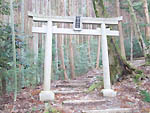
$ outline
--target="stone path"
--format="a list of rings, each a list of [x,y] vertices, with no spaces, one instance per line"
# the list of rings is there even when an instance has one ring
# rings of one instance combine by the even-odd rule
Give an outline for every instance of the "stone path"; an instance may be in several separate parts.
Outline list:
[[[101,76],[102,78],[102,72],[100,69],[99,71],[95,70],[94,71],[87,73],[88,74],[81,77],[76,78],[75,80],[63,81],[57,81],[53,87],[54,88],[52,88],[55,93],[56,100],[53,104],[53,106],[58,107],[56,108],[60,107],[63,109],[65,109],[65,113],[136,113],[133,109],[124,107],[122,101],[119,100],[118,97],[110,98],[103,97],[101,93],[101,89],[86,93],[90,85],[99,80],[97,78]]]
[[[135,60],[131,62],[130,63],[136,67],[137,67],[141,66],[145,64],[145,60],[143,59],[139,60]]]

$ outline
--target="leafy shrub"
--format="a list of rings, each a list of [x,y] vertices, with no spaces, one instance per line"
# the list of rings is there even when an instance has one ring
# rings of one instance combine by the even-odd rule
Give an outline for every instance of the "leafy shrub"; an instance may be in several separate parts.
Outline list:
[[[137,83],[141,80],[139,79],[145,76],[142,74],[136,74],[133,79],[134,82]]]
[[[149,102],[150,104],[150,92],[149,92],[145,90],[141,90],[140,93],[142,95],[145,102]]]

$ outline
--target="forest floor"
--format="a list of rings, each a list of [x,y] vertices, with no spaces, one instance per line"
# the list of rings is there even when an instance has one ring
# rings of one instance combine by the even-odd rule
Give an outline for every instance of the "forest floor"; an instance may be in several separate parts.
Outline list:
[[[94,83],[95,83],[101,75],[102,78],[102,69],[97,69],[99,70],[94,69],[89,71],[89,72],[82,76],[78,77],[74,80],[65,81],[59,80],[61,81],[54,81],[52,84],[52,89],[55,93],[55,100],[54,102],[50,102],[50,106],[53,108],[53,112],[55,108],[56,109],[60,112],[54,112],[56,113],[106,113],[104,112],[94,112],[94,110],[113,110],[118,109],[123,110],[127,110],[127,112],[106,112],[109,113],[150,113],[150,103],[144,101],[144,97],[141,95],[140,90],[146,90],[150,92],[150,66],[140,66],[144,64],[144,60],[139,60],[131,63],[136,66],[139,69],[143,70],[143,71],[146,76],[147,77],[142,77],[138,78],[138,80],[130,76],[120,82],[115,83],[112,87],[116,92],[117,90],[117,96],[113,98],[103,97],[101,91],[102,87],[91,92],[87,92],[88,88]],[[21,90],[17,97],[17,101],[13,103],[13,93],[8,94],[3,96],[4,97],[0,97],[0,113],[43,113],[44,109],[44,103],[40,101],[39,100],[39,94],[42,88],[42,86],[38,86],[35,88],[25,88]],[[150,96],[146,98],[150,100]]]

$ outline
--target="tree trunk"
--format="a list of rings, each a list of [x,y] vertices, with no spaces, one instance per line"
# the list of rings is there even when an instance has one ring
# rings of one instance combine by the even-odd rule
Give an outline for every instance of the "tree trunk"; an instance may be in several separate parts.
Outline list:
[[[99,67],[100,59],[100,55],[101,43],[101,38],[102,37],[98,36],[98,43],[97,56],[96,65],[96,69],[100,68]]]
[[[74,58],[73,51],[72,40],[72,36],[69,37],[69,41],[70,55],[70,59],[71,73],[71,78],[74,79],[75,77],[75,73],[74,69],[75,71],[74,62]]]
[[[21,3],[21,33],[23,38],[23,42],[25,42],[24,37],[24,0],[22,0]],[[25,82],[24,77],[24,67],[25,66],[21,65],[21,79],[22,83],[21,81],[21,87],[24,87],[25,84],[23,83]],[[23,61],[24,56],[25,52],[24,53],[24,48],[22,48],[21,51],[21,60]]]
[[[130,57],[130,61],[133,61],[133,25],[131,23],[130,27],[131,31],[131,36],[130,34],[131,39],[130,37],[131,48]]]
[[[70,59],[71,73],[71,78],[74,79],[75,77],[75,73],[74,60],[74,56],[73,52],[74,54],[73,50],[72,41],[72,37],[73,36],[69,35],[69,41],[70,55]],[[68,12],[68,16],[71,16],[72,12],[71,13],[72,7],[71,9],[72,3],[72,1],[70,0],[68,0],[68,7],[69,5]]]
[[[38,56],[38,42],[39,44],[38,38],[38,34],[33,33],[33,47],[34,59],[33,57],[34,64],[36,68],[34,69],[35,75],[35,79],[34,77],[35,81],[36,85],[38,82],[38,75],[37,70]],[[32,12],[38,14],[39,14],[39,13],[36,7],[38,2],[35,0],[33,0],[32,5]],[[33,22],[33,24],[32,25],[36,27],[38,27],[38,23],[37,22]],[[34,83],[34,82],[33,81],[33,83]]]
[[[147,0],[143,0],[143,7],[144,7],[145,16],[146,16],[146,24],[150,24],[150,20],[149,20],[149,11],[148,11],[148,4],[147,4]],[[150,26],[149,25],[146,25],[146,27],[145,27],[145,36],[146,36],[146,39],[148,41],[150,40]],[[147,51],[147,55],[146,55],[146,62],[148,65],[150,64],[150,49]],[[150,47],[149,47],[150,48]]]
[[[58,38],[58,44],[60,52],[61,68],[63,69],[64,73],[64,79],[67,80],[68,80],[68,77],[65,65],[64,60],[64,56],[63,43],[62,43],[64,38],[60,35],[56,35],[58,36],[57,40]],[[61,0],[61,3],[59,4],[60,10],[59,9],[58,13],[63,16],[64,14],[64,0]],[[59,28],[61,26],[62,27],[59,23]]]
[[[60,50],[60,54],[61,66],[62,70],[63,68],[64,74],[64,79],[67,80],[68,80],[68,77],[66,69],[64,62],[64,52],[62,46],[62,37],[60,35],[56,35],[58,36],[58,45]]]
[[[90,47],[91,36],[88,36],[88,54],[89,64],[91,64],[91,45]],[[85,16],[90,17],[91,16],[90,13],[91,15],[90,10],[90,6],[89,8],[90,4],[90,0],[86,0],[87,7],[86,5],[87,9],[86,13],[87,15]],[[87,25],[87,29],[91,29],[92,26],[91,25]]]
[[[14,15],[13,4],[13,0],[10,0],[10,8],[11,22],[11,27],[12,37],[12,41],[13,55],[13,66],[14,70],[13,68],[14,72],[14,79],[15,83],[14,88],[15,89],[14,92],[14,101],[16,101],[17,95],[17,79],[16,66],[16,48],[15,39],[15,35],[14,22]]]
[[[98,69],[100,64],[100,60],[101,46],[101,36],[98,36],[98,45],[97,52],[96,65],[96,69]],[[90,11],[92,12],[90,12],[93,18],[94,17],[97,15],[98,16],[94,11],[95,11],[94,8],[94,4],[92,4],[92,1],[91,1],[92,7],[90,7]],[[95,27],[94,25],[93,27]],[[94,2],[94,1],[93,0],[93,2]]]
[[[121,52],[122,58],[123,56],[126,60],[126,57],[124,45],[124,40],[123,33],[121,20],[118,24],[119,33],[120,37],[120,44]],[[120,11],[120,1],[118,0],[116,0],[116,4],[117,14],[118,17],[121,16]]]
[[[136,70],[137,69],[132,68],[122,56],[120,55],[119,48],[116,44],[115,40],[114,39],[109,37],[111,39],[108,39],[109,53],[110,68],[111,72],[110,70],[111,75],[111,79],[112,83],[116,82],[117,80],[121,80],[123,78],[127,75],[130,74],[134,74]]]
[[[146,24],[150,24],[149,15],[148,7],[147,0],[143,0],[143,5],[145,14],[145,18]],[[145,30],[145,32],[146,40],[150,40],[150,26],[148,25],[146,25]]]
[[[6,93],[6,80],[3,74],[1,79],[2,83],[2,95],[5,95]]]
[[[56,34],[55,36],[55,43],[56,53],[54,54],[56,54],[55,58],[56,64],[56,70],[58,70],[58,47],[57,49],[58,45],[58,39]]]
[[[0,76],[1,76],[1,85],[2,85],[2,95],[5,95],[6,94],[6,78],[5,78],[5,71],[7,71],[5,69],[2,69],[2,71],[0,72]],[[4,70],[5,70],[5,71]]]

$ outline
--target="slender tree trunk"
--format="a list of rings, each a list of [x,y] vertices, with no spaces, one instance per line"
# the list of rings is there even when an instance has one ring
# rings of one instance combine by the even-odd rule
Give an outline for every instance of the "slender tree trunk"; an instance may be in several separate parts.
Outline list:
[[[19,68],[18,67],[19,71],[17,74],[17,88],[20,89],[21,89],[21,64],[17,64],[17,68],[18,66]],[[15,9],[14,14],[14,18],[15,16],[14,20],[14,24],[17,24],[17,26],[20,22],[19,12],[20,14],[19,9],[18,5]],[[21,56],[21,50],[22,49],[18,48],[16,49],[16,53],[18,53],[18,56],[22,57]],[[18,3],[18,1],[16,0],[14,2]],[[17,29],[20,29],[20,27],[19,25]],[[21,33],[20,32],[20,34],[21,34]]]
[[[56,62],[55,66],[56,64],[56,70],[58,70],[58,47],[57,49],[58,45],[58,41],[57,34],[54,35],[55,43],[55,50],[56,48],[55,55],[55,64]],[[57,7],[58,3],[57,5],[57,0],[53,1],[52,2],[52,16],[57,16],[58,8]],[[58,25],[56,24],[55,24],[56,26]]]
[[[100,59],[100,55],[101,43],[101,39],[99,35],[98,38],[98,43],[97,56],[96,65],[96,69],[100,68],[99,67],[99,65],[100,61],[99,63]]]
[[[12,41],[13,55],[13,66],[14,70],[13,68],[14,72],[14,82],[15,80],[14,84],[15,82],[14,89],[15,89],[14,92],[14,101],[16,101],[17,95],[17,79],[16,66],[16,48],[15,39],[15,35],[14,22],[14,15],[13,4],[13,0],[10,0],[10,11],[11,19],[11,23],[12,37]]]
[[[1,81],[2,89],[2,95],[5,95],[6,93],[6,81],[5,74],[6,70],[4,69],[2,69],[0,73],[1,77]]]
[[[91,36],[88,36],[88,54],[89,64],[91,64],[91,49],[90,44]],[[87,3],[86,7],[87,7],[86,15],[87,17],[91,16],[90,11],[90,0],[86,0],[86,5]],[[89,25],[86,26],[88,27],[86,28],[91,29],[91,26]]]
[[[100,64],[100,53],[101,53],[101,36],[98,36],[98,39],[97,40],[98,40],[98,47],[97,47],[96,69],[98,69]],[[94,11],[94,6],[93,6],[92,2],[94,2],[94,1],[90,1],[91,3],[90,4],[92,4],[92,6],[93,8],[90,7],[90,10],[91,12],[90,13],[92,15],[92,17],[95,17],[96,15]],[[93,26],[94,28],[95,26]],[[98,16],[98,15],[97,15]]]
[[[64,56],[63,43],[61,43],[65,41],[62,39],[64,39],[61,35],[57,35],[58,37],[58,45],[59,49],[60,53],[59,51],[60,55],[61,67],[63,69],[64,73],[64,79],[67,80],[68,80],[68,77],[65,64],[64,61]],[[60,5],[59,3],[60,10],[58,11],[59,15],[63,16],[64,14],[64,0],[61,0]],[[61,27],[63,26],[59,24],[59,27]]]
[[[56,70],[58,70],[58,47],[57,49],[58,45],[58,39],[56,34],[55,36],[55,43],[56,53],[54,54],[56,54],[55,58],[56,62]]]
[[[60,56],[61,64],[61,68],[63,69],[64,73],[64,79],[67,80],[68,80],[68,77],[66,69],[64,62],[64,51],[62,47],[62,38],[59,34],[58,36],[58,44],[60,52]]]
[[[92,37],[88,36],[88,52],[89,64],[91,64],[91,49],[90,42],[91,38]]]
[[[131,35],[130,35],[131,37],[130,42],[131,40],[130,44],[131,42],[131,50],[130,54],[131,52],[130,56],[130,60],[133,61],[133,25],[132,24],[130,25],[131,31]]]
[[[69,41],[70,55],[70,59],[71,73],[71,78],[74,79],[75,78],[75,74],[74,61],[73,49],[72,42],[72,36],[69,37],[70,40]]]
[[[56,35],[57,42],[57,46],[58,50],[57,48],[58,53],[57,51],[58,57],[58,70],[62,70],[61,69],[64,71],[62,67],[61,61],[62,63],[61,58],[61,51],[60,53],[61,49],[61,45],[60,47],[61,43],[60,40],[60,36],[56,34],[55,37]],[[59,2],[59,0],[56,0],[56,14],[57,16],[60,15],[60,11],[58,10],[60,10],[59,5],[60,7]],[[58,79],[62,79],[61,78],[60,74]],[[57,24],[56,22],[56,26],[59,26],[58,22]],[[64,77],[65,79],[65,75],[64,73]],[[67,75],[67,77],[68,77],[68,76]]]
[[[38,34],[33,33],[33,49],[34,55],[34,59],[33,59],[35,67],[36,67],[34,71],[35,71],[35,80],[37,85],[38,79],[37,67],[38,55]],[[37,1],[35,0],[33,0],[32,5],[32,12],[38,14],[38,11],[36,9],[37,5]],[[34,21],[32,25],[36,27],[38,27],[38,23],[37,22],[35,23]]]
[[[4,76],[3,75],[1,79],[2,83],[2,95],[5,95],[6,93],[6,80]]]
[[[75,77],[75,73],[74,60],[74,56],[73,52],[74,54],[73,50],[72,41],[72,37],[73,36],[69,35],[69,41],[70,55],[70,60],[71,74],[71,78],[74,79]],[[72,12],[71,13],[72,7],[71,9],[72,3],[72,1],[70,0],[68,0],[68,7],[69,5],[68,12],[68,16],[71,16]]]
[[[23,42],[25,42],[24,35],[24,21],[25,23],[24,18],[24,0],[22,0],[21,3],[21,33],[23,38]],[[21,83],[22,87],[24,87],[25,83],[23,82],[25,82],[24,77],[24,67],[22,64],[21,69],[21,77],[22,85]],[[24,53],[24,48],[22,48],[21,53],[22,56],[21,57],[22,62],[24,59],[23,60],[24,56],[25,52]]]
[[[28,36],[32,36],[32,18],[28,18],[28,21],[26,21],[26,16],[25,15],[24,21],[25,21],[24,23],[28,23],[28,27],[26,24],[24,24],[24,33],[27,34],[27,28],[29,30],[28,34],[30,35]],[[33,5],[32,7],[33,2],[32,4],[33,0],[30,1],[26,2],[25,3],[25,8],[24,6],[25,10],[24,8],[25,14],[26,15],[27,11],[28,10],[32,12]],[[30,49],[33,50],[33,45],[32,47],[33,43],[32,45],[33,41],[33,38],[28,39],[30,38],[26,39],[25,40],[27,44],[28,44],[26,48],[28,49],[32,48]],[[27,6],[28,3],[28,9],[27,9],[26,5]],[[29,4],[29,2],[30,2],[30,3]],[[26,28],[26,26],[27,26],[27,27]]]
[[[121,55],[126,59],[125,49],[124,44],[124,40],[123,33],[121,20],[118,24],[118,26],[120,37],[120,45],[121,51]],[[121,16],[120,11],[120,0],[116,0],[116,6],[117,12],[117,16]]]
[[[132,22],[134,22],[134,24],[133,24],[136,35],[139,41],[140,46],[143,51],[145,57],[146,59],[147,54],[147,50],[145,49],[147,49],[143,38],[141,33],[140,28],[138,24],[137,18],[134,10],[133,7],[131,0],[127,0],[129,8],[129,11],[132,18]]]
[[[65,52],[66,60],[69,61],[69,38],[68,37],[70,36],[66,35],[65,34],[64,40],[65,48]],[[70,8],[66,6],[68,6],[68,0],[64,0],[64,13],[66,17],[68,14],[68,8]],[[69,27],[68,23],[65,23],[64,26],[66,28],[68,28]],[[68,65],[69,67],[69,63],[68,61],[66,65]],[[68,68],[68,67],[67,66],[67,68]]]
[[[146,24],[150,24],[149,15],[148,7],[147,0],[143,0],[143,5],[145,14],[145,18]],[[145,32],[146,40],[150,40],[150,26],[148,25],[146,25],[145,30]]]
[[[42,56],[44,56],[45,46],[45,34],[42,34],[42,41],[41,39],[42,43],[41,41],[42,48],[41,46],[42,50]],[[41,9],[42,11],[42,15],[46,16],[45,7],[45,0],[41,0],[42,4],[40,5],[42,5]],[[44,80],[44,62],[42,62],[41,69],[41,84]],[[43,26],[43,23],[42,24]]]
[[[60,63],[59,62],[60,58],[59,54],[60,48],[59,47],[59,43],[60,43],[58,38],[59,38],[57,34],[55,35],[56,39],[55,40],[56,44],[55,42],[56,46],[56,49],[57,47],[56,52],[56,66],[58,71],[60,67],[59,65]],[[58,0],[55,1],[56,6],[55,10],[56,8],[55,13],[54,17],[55,16],[57,16],[59,12],[58,9],[59,5],[58,4]],[[57,27],[57,24],[56,25]],[[58,50],[59,50],[59,51],[58,51]]]

